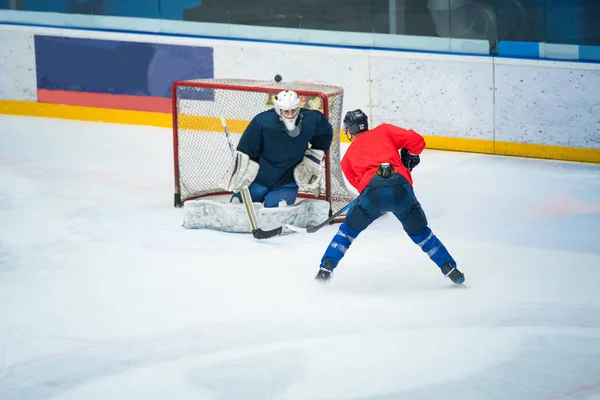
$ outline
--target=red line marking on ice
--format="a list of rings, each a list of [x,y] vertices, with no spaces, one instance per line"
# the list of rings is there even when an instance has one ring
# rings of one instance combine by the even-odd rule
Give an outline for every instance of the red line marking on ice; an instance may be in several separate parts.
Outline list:
[[[192,327],[179,328],[154,335],[143,337],[133,337],[126,339],[110,340],[104,341],[91,339],[79,338],[64,336],[53,336],[57,338],[82,341],[90,343],[89,345],[85,345],[77,348],[48,354],[43,356],[36,357],[16,363],[0,368],[0,382],[5,378],[7,373],[15,369],[29,365],[45,361],[50,359],[57,358],[80,351],[92,349],[107,345],[123,343],[134,340],[139,340],[150,341],[163,339],[181,334],[182,333],[198,331],[202,327],[190,326]]]
[[[573,395],[591,391],[596,389],[600,389],[600,381],[598,382],[586,385],[576,388],[564,393],[557,395],[553,396],[547,400],[559,400],[568,398]]]
[[[0,381],[4,380],[7,373],[15,369],[52,359],[61,357],[73,353],[84,350],[88,350],[106,345],[122,343],[128,340],[132,340],[132,338],[128,339],[113,340],[105,341],[90,339],[65,336],[54,336],[55,338],[73,340],[90,343],[89,344],[73,349],[52,353],[45,355],[36,357],[19,362],[14,363],[0,368]],[[178,334],[196,330],[199,328],[193,327],[181,328],[165,332],[162,334],[158,335],[158,338],[163,338],[177,335]]]
[[[97,343],[99,344],[85,346],[78,348],[55,353],[53,353],[19,362],[9,365],[0,369],[0,382],[4,378],[6,373],[17,368],[29,365],[48,360],[54,358],[60,357],[67,354],[100,346],[102,343]]]
[[[84,338],[80,338],[67,336],[54,336],[54,338],[80,342],[84,343],[93,344],[104,344],[109,342],[98,340]]]
[[[94,348],[111,342],[98,340],[65,336],[54,336],[54,338],[88,343],[88,345],[77,348],[49,354],[33,358],[6,366],[0,369],[0,381],[2,381],[7,372],[22,367],[62,356],[79,351]]]
[[[600,204],[593,204],[584,202],[568,196],[561,195],[546,199],[534,207],[526,211],[522,216],[524,218],[542,218],[565,217],[580,215],[595,214],[600,213]]]

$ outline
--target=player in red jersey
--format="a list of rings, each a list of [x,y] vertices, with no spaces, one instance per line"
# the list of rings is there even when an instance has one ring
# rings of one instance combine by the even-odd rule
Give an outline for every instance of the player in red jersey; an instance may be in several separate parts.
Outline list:
[[[463,284],[465,275],[456,268],[456,263],[445,247],[430,229],[424,212],[413,191],[411,170],[420,163],[420,154],[426,145],[422,136],[412,130],[408,130],[389,124],[382,124],[370,130],[368,128],[368,117],[360,110],[347,112],[343,121],[346,134],[352,142],[341,161],[341,167],[347,179],[360,193],[351,206],[344,221],[323,255],[319,271],[315,278],[320,281],[328,281],[347,250],[360,233],[385,212],[392,212],[401,223],[406,233],[430,258],[440,268],[441,272],[455,283]]]

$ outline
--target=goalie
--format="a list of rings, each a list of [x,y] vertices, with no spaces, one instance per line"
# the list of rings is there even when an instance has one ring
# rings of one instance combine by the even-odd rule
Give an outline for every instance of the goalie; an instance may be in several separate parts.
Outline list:
[[[239,191],[248,187],[253,202],[263,203],[264,208],[278,207],[283,204],[290,205],[295,203],[299,189],[315,192],[319,190],[323,176],[322,161],[332,142],[333,134],[332,126],[322,112],[300,107],[300,99],[297,93],[291,90],[286,90],[277,94],[274,101],[274,108],[260,113],[253,118],[241,137],[231,164],[222,178],[222,186],[225,190],[233,192],[232,200],[236,198],[242,201]]]

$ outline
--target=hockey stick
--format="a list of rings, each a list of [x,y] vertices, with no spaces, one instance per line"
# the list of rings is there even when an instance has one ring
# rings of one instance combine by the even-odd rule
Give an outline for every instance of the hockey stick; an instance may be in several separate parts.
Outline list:
[[[249,189],[246,187],[240,191],[242,199],[249,221],[254,238],[259,239],[267,239],[279,235],[282,231],[282,227],[280,227],[266,231],[261,229],[259,223],[252,201]],[[222,116],[221,118],[222,125],[225,133],[232,156],[235,154],[235,149],[225,120]]]
[[[355,201],[353,200],[326,220],[320,224],[316,226],[307,228],[303,228],[297,227],[286,223],[286,227],[291,230],[300,233],[313,233],[319,230],[325,226],[329,224],[336,218],[344,212],[348,210],[353,203]]]

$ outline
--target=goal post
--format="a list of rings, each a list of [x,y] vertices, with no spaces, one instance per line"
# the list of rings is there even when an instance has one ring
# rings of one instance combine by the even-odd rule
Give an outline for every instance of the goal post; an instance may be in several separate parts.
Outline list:
[[[202,79],[174,82],[172,88],[173,143],[174,161],[174,206],[181,207],[186,201],[212,195],[227,194],[219,186],[220,180],[231,162],[231,154],[228,142],[222,126],[222,117],[226,122],[234,145],[236,147],[242,134],[254,116],[273,107],[274,96],[281,91],[287,89],[296,91],[300,97],[302,107],[321,111],[327,117],[333,128],[334,135],[330,149],[326,154],[324,165],[325,178],[322,183],[319,198],[329,202],[332,214],[343,208],[355,195],[346,185],[340,166],[340,135],[343,100],[343,87],[306,82],[282,82],[234,79]],[[298,197],[315,198],[314,192],[300,192]]]

